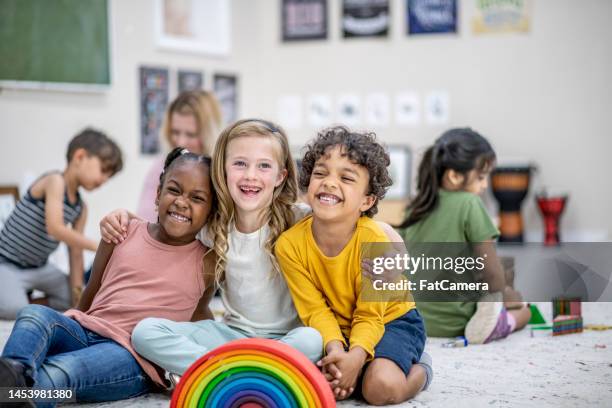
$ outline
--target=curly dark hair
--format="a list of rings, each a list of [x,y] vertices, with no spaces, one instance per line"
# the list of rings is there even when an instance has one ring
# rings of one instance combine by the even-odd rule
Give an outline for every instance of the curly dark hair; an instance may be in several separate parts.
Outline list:
[[[326,152],[330,148],[337,146],[344,146],[345,153],[352,162],[365,167],[369,174],[369,185],[368,194],[376,196],[376,201],[372,207],[362,214],[372,218],[378,211],[378,202],[383,199],[388,189],[393,184],[387,168],[390,164],[390,158],[384,147],[376,141],[376,135],[372,132],[365,132],[361,133],[352,131],[344,126],[335,126],[321,130],[315,139],[306,146],[298,181],[302,191],[306,191],[310,183],[310,178],[315,164]]]

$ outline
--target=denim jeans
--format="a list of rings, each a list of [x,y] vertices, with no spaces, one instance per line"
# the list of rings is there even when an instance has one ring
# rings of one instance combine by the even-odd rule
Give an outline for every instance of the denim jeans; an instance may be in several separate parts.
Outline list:
[[[77,401],[90,402],[124,399],[144,394],[151,390],[153,384],[129,351],[117,343],[84,328],[76,321],[48,307],[37,305],[29,305],[20,311],[10,336],[2,353],[2,357],[13,359],[23,364],[26,369],[26,375],[34,388],[44,389],[71,388],[75,394]],[[37,406],[55,406],[41,404]]]

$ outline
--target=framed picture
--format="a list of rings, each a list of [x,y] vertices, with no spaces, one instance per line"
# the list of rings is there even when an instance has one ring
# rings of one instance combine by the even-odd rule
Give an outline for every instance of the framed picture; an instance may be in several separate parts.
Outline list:
[[[155,0],[155,27],[157,44],[160,48],[171,51],[198,53],[216,56],[227,56],[230,52],[230,0]]]
[[[196,71],[178,70],[177,76],[178,84],[178,92],[181,93],[186,91],[199,90],[203,89],[203,76],[202,72]]]
[[[426,34],[445,33],[456,33],[457,29],[457,9],[456,0],[406,0],[406,4],[408,27],[408,35]]]
[[[168,101],[168,70],[164,68],[144,67],[140,67],[140,103],[141,121],[140,150],[142,154],[155,154],[159,152],[159,133]]]
[[[392,200],[404,200],[408,198],[410,193],[411,170],[412,162],[412,153],[409,147],[404,145],[392,145],[388,147],[390,159],[389,173],[393,181],[392,185],[387,192],[385,199]]]
[[[344,38],[363,37],[387,37],[389,32],[390,20],[389,0],[342,0],[342,30]]]
[[[322,39],[327,39],[327,0],[283,0],[281,13],[282,17],[282,41],[288,41]]]
[[[19,199],[19,194],[17,186],[9,185],[0,186],[0,228],[1,230],[6,221],[15,207],[16,204]]]
[[[238,83],[237,76],[226,74],[215,74],[213,80],[213,88],[215,95],[220,103],[224,122],[226,124],[232,123],[238,119]]]

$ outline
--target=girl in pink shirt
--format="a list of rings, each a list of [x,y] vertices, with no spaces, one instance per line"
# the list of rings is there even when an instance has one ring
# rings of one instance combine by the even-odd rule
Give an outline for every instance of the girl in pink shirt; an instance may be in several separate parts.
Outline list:
[[[107,401],[134,397],[148,392],[155,383],[163,385],[157,369],[134,351],[130,343],[131,331],[141,319],[155,316],[177,321],[206,318],[212,316],[207,307],[212,291],[214,278],[213,269],[204,265],[215,261],[208,259],[206,248],[195,237],[204,225],[211,210],[213,197],[210,179],[210,159],[177,147],[168,155],[162,172],[155,202],[158,207],[158,222],[153,224],[140,221],[130,223],[125,240],[117,245],[101,242],[95,257],[91,279],[82,296],[78,307],[61,314],[47,307],[36,305],[27,306],[20,312],[0,359],[0,387],[26,386],[48,390],[62,388],[71,388],[78,401]],[[46,400],[41,406],[54,406],[57,400]]]

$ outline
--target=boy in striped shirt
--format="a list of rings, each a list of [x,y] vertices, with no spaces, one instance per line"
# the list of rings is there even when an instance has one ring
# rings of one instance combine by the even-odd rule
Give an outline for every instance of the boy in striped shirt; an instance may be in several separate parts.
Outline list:
[[[0,287],[0,319],[14,319],[19,310],[28,304],[27,292],[36,289],[45,292],[49,299],[50,306],[59,309],[66,309],[77,303],[83,284],[83,249],[96,251],[97,243],[83,235],[87,214],[87,208],[79,193],[80,188],[90,191],[99,187],[122,169],[122,156],[120,148],[104,134],[88,127],[72,139],[67,150],[67,165],[63,172],[53,171],[44,174],[35,181],[19,201],[0,232],[0,276],[3,283]],[[67,244],[70,256],[70,273],[68,277],[60,270],[47,262],[49,256],[58,246],[61,241]]]

